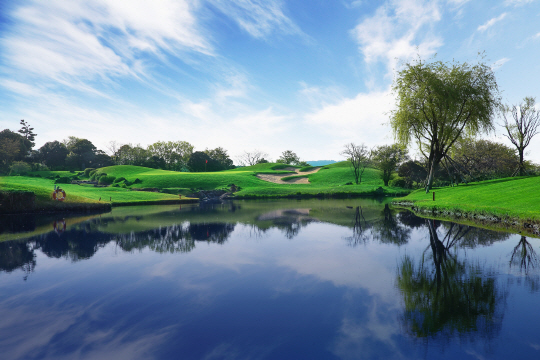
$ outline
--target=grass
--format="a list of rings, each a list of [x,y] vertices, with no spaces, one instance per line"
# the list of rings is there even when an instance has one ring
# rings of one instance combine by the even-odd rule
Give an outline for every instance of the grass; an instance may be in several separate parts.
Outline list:
[[[346,161],[325,166],[317,173],[299,176],[309,178],[310,184],[276,184],[259,179],[256,175],[260,173],[286,175],[295,173],[283,170],[289,165],[267,163],[220,172],[192,173],[168,171],[128,165],[111,166],[98,169],[98,173],[105,173],[109,176],[124,177],[131,183],[138,179],[138,183],[126,187],[108,187],[98,188],[91,186],[65,184],[59,185],[67,192],[67,201],[61,203],[50,200],[55,181],[44,177],[67,176],[74,177],[76,173],[64,172],[38,172],[43,177],[28,177],[24,176],[0,177],[0,188],[8,190],[28,190],[36,193],[37,201],[42,207],[65,207],[69,204],[91,204],[95,203],[128,204],[178,199],[178,194],[186,195],[196,190],[229,189],[232,183],[240,189],[235,195],[239,198],[299,196],[345,196],[397,194],[405,194],[409,191],[398,188],[383,187],[383,183],[376,169],[366,169],[360,185],[345,185],[354,181],[353,176]],[[161,193],[132,191],[129,188],[160,188]]]
[[[63,202],[54,201],[51,196],[54,188],[54,180],[42,178],[18,176],[12,177],[0,177],[0,188],[3,190],[22,190],[31,191],[36,194],[36,208],[43,210],[68,210],[85,205],[87,209],[98,208],[100,204],[111,204],[142,203],[151,201],[174,200],[178,200],[178,196],[169,194],[146,192],[131,191],[127,189],[112,187],[96,188],[92,186],[84,186],[68,184],[60,184],[61,188],[67,193],[66,200]]]
[[[434,202],[432,193],[427,194],[422,190],[417,190],[403,198],[394,199],[400,201],[410,201],[421,210],[438,210],[485,215],[492,215],[503,218],[519,218],[525,220],[540,221],[540,177],[527,177],[525,178],[509,178],[486,181],[455,187],[435,188],[431,191],[436,193]]]

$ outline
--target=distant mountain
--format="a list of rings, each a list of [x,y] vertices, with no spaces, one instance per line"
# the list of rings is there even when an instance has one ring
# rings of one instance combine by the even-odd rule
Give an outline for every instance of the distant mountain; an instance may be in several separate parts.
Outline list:
[[[337,162],[334,160],[319,160],[315,161],[308,161],[306,162],[312,166],[322,166],[332,164]]]

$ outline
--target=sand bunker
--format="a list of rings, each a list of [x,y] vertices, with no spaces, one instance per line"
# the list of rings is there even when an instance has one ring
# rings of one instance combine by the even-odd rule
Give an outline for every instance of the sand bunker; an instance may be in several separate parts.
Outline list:
[[[258,178],[263,180],[279,184],[309,184],[308,178],[295,178],[287,181],[283,181],[282,178],[290,176],[296,176],[293,174],[285,174],[287,175],[281,174],[257,174]],[[289,167],[282,169],[288,171],[293,171],[299,175],[307,175],[312,174],[317,172],[322,168],[316,168],[310,171],[301,172],[296,168]]]

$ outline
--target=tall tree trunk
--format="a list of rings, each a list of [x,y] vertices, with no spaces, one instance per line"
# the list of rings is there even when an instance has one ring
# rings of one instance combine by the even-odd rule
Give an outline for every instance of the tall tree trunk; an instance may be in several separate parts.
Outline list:
[[[441,158],[436,155],[434,155],[432,159],[430,169],[427,180],[425,189],[427,194],[431,190],[434,179],[434,173],[441,159]]]
[[[524,150],[525,149],[521,148],[519,150],[519,174],[520,176],[524,176],[524,167],[523,163],[524,159]]]

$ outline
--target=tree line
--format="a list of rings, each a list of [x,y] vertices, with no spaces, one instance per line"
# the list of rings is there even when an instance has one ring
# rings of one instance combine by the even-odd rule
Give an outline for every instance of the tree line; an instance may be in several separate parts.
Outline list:
[[[20,121],[21,128],[17,131],[5,129],[0,132],[0,173],[9,174],[23,174],[31,171],[48,170],[65,170],[80,171],[86,168],[97,168],[114,165],[133,165],[166,170],[192,172],[211,172],[232,169],[236,167],[227,150],[221,147],[199,151],[194,151],[195,147],[187,141],[159,141],[145,147],[131,144],[120,144],[115,141],[110,141],[106,148],[107,152],[97,148],[91,141],[87,139],[70,136],[62,141],[57,140],[48,142],[39,148],[35,150],[35,139],[37,135],[32,127],[24,120]],[[237,159],[240,166],[248,166],[263,163],[269,163],[268,154],[260,150],[244,151]],[[297,154],[290,150],[286,150],[276,161],[280,163],[302,166],[308,165],[305,161],[301,161]]]
[[[387,186],[393,171],[399,174],[393,185],[410,187],[423,186],[428,193],[434,185],[453,185],[464,182],[514,176],[534,175],[539,173],[539,166],[524,159],[525,150],[540,129],[540,112],[536,107],[534,97],[525,97],[522,103],[510,106],[502,104],[493,69],[481,60],[476,64],[435,62],[429,63],[420,60],[406,64],[397,75],[392,89],[396,97],[396,107],[390,116],[390,123],[397,144],[369,151],[365,145],[347,144],[342,152],[350,161],[351,169],[358,185],[365,167],[372,163],[382,171],[381,176]],[[482,134],[493,133],[497,113],[502,119],[503,135],[509,139],[514,148],[492,141],[478,138]],[[415,143],[421,157],[416,160],[409,159],[405,150]]]

